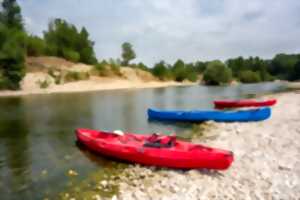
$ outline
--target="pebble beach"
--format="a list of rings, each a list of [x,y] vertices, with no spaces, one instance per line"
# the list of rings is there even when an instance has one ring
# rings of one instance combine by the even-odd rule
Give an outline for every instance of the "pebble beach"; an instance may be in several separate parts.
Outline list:
[[[235,160],[231,167],[225,171],[195,170],[184,171],[151,167],[145,167],[138,165],[132,165],[126,169],[118,176],[119,194],[114,196],[113,199],[122,199],[126,200],[135,199],[170,199],[174,200],[191,199],[287,199],[300,199],[300,107],[300,93],[296,92],[289,92],[270,96],[278,99],[278,102],[272,110],[272,117],[266,121],[249,123],[221,123],[209,122],[207,123],[204,137],[199,138],[194,137],[193,142],[200,143],[233,151],[235,155]]]

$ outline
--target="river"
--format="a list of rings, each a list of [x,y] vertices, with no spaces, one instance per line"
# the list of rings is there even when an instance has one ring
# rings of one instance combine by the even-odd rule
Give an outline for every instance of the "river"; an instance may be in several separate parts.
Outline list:
[[[45,197],[54,197],[59,192],[73,184],[68,175],[68,170],[72,169],[79,173],[75,180],[82,180],[93,171],[97,169],[114,167],[113,162],[99,156],[88,154],[76,147],[74,130],[79,127],[107,130],[122,130],[126,132],[145,133],[159,132],[170,133],[175,132],[179,135],[192,126],[190,124],[178,123],[163,123],[148,121],[146,113],[148,107],[178,109],[213,109],[213,99],[221,99],[246,98],[271,93],[283,91],[285,87],[280,83],[262,83],[224,87],[215,87],[195,86],[132,90],[120,90],[65,94],[50,94],[0,98],[0,189],[1,199],[41,199]]]

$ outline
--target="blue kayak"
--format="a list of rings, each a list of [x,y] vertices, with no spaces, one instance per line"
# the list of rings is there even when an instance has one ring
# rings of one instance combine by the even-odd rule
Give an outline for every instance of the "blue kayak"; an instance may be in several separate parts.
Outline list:
[[[198,122],[211,120],[219,122],[240,122],[261,121],[267,119],[271,116],[271,109],[267,107],[266,108],[246,110],[234,111],[219,111],[215,110],[205,111],[192,111],[168,110],[148,109],[148,115],[149,119],[161,120],[170,121],[183,121]]]

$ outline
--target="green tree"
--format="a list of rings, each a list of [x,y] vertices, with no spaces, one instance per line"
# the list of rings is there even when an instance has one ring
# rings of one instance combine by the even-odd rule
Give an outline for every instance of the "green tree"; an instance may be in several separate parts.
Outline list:
[[[48,30],[44,34],[44,38],[47,46],[46,51],[47,55],[62,57],[75,62],[79,61],[88,64],[96,64],[97,62],[93,48],[94,43],[89,40],[89,35],[86,29],[83,27],[79,33],[77,29],[74,25],[69,23],[64,20],[60,19],[56,19],[51,21],[48,26]]]
[[[249,70],[243,70],[245,71],[241,71],[239,75],[239,80],[244,83],[254,83],[259,82],[261,81],[260,74],[257,72],[256,72]]]
[[[300,58],[299,61],[295,64],[294,69],[293,77],[290,79],[295,80],[300,80]]]
[[[1,23],[7,27],[7,28],[12,29],[12,28],[15,29],[22,31],[24,30],[21,12],[21,9],[16,0],[3,0],[1,4],[2,7],[0,15],[0,23]]]
[[[36,36],[28,36],[26,39],[26,47],[27,55],[30,56],[40,56],[45,54],[46,45],[43,39],[40,38]]]
[[[197,73],[199,73],[199,74],[204,72],[207,64],[206,63],[201,61],[197,61],[194,65],[194,67]]]
[[[128,66],[130,61],[136,58],[136,55],[131,44],[127,42],[126,42],[122,44],[122,56],[123,62],[122,60],[122,65],[127,66]]]
[[[180,82],[184,80],[185,78],[186,80],[187,75],[185,67],[185,63],[181,60],[180,59],[176,61],[173,66],[172,71],[173,75],[175,80]]]
[[[137,64],[137,68],[138,68],[145,71],[150,71],[150,70],[144,63],[140,62]]]
[[[152,74],[157,77],[161,80],[167,80],[171,78],[171,72],[168,66],[164,61],[160,61],[160,62],[155,64],[152,70]]]
[[[238,57],[236,58],[229,59],[226,61],[226,65],[231,69],[234,76],[237,77],[240,71],[246,70],[244,58],[242,57]]]
[[[25,61],[25,33],[21,31],[14,29],[10,29],[5,26],[0,24],[0,89],[11,89],[15,90],[20,88],[20,82],[25,74],[24,59]]]
[[[90,40],[89,39],[89,34],[85,27],[83,27],[80,32],[79,35],[78,43],[76,49],[78,49],[78,53],[80,54],[80,62],[86,63],[89,64],[94,64],[98,61],[97,60],[95,56],[94,50],[93,48],[94,44],[95,43]]]
[[[286,54],[277,54],[272,60],[269,66],[269,71],[270,71],[272,75],[276,76],[281,79],[292,79],[293,75],[294,69],[295,64],[297,63],[299,59],[299,55],[293,54],[290,55]]]
[[[232,74],[231,69],[227,67],[220,61],[216,60],[216,61],[209,62],[209,63],[205,71],[204,72],[203,79],[206,84],[211,85],[217,85],[229,83],[232,79]]]

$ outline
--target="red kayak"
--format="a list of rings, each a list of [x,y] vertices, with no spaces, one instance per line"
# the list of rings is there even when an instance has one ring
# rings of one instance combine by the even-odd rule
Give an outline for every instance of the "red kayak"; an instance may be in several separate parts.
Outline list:
[[[202,168],[224,170],[230,166],[234,159],[233,152],[208,147],[179,140],[174,136],[164,136],[155,134],[149,135],[143,135],[128,133],[121,135],[115,133],[84,129],[76,129],[77,140],[91,150],[100,154],[114,158],[145,165],[153,165],[163,167],[186,169],[197,169]]]
[[[272,99],[263,101],[249,100],[230,100],[214,101],[215,107],[216,108],[220,109],[229,108],[248,107],[259,107],[272,106],[276,104],[276,99]]]

